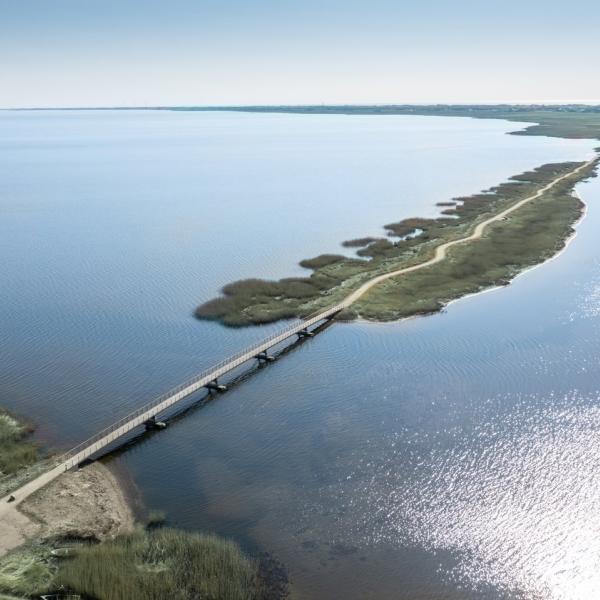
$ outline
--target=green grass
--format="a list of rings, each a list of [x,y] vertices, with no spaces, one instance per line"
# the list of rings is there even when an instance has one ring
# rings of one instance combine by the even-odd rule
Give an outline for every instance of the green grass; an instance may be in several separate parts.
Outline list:
[[[197,307],[197,318],[217,320],[228,326],[240,326],[265,323],[293,317],[302,317],[340,301],[364,282],[380,274],[423,262],[432,255],[435,247],[447,241],[467,236],[477,223],[496,214],[529,196],[561,175],[569,173],[581,163],[546,164],[535,170],[518,175],[489,190],[466,197],[453,199],[458,203],[446,208],[443,215],[436,219],[411,218],[385,225],[389,237],[382,239],[363,238],[364,245],[356,254],[369,260],[326,255],[302,261],[303,266],[314,270],[310,277],[269,281],[252,279],[235,282],[223,287],[223,295]],[[465,255],[462,266],[455,265],[450,272],[445,260],[443,266],[424,270],[417,276],[400,279],[410,282],[401,295],[369,293],[361,302],[358,310],[361,315],[377,320],[383,320],[438,310],[448,299],[506,281],[520,270],[544,259],[556,251],[570,234],[572,225],[581,214],[582,204],[570,195],[573,186],[593,173],[593,168],[589,168],[566,180],[543,197],[554,202],[536,202],[518,211],[500,227],[493,228],[502,232],[495,246],[502,249],[497,253],[481,242],[468,243],[456,253]],[[418,236],[408,239],[404,237],[417,229],[422,231]],[[348,319],[357,313],[351,308],[342,317]],[[519,217],[528,215],[527,225],[523,228]],[[391,288],[392,284],[381,284],[384,289]]]
[[[0,598],[2,593],[28,598],[39,598],[40,594],[66,591],[97,600],[184,600],[196,598],[204,600],[264,600],[284,597],[272,594],[271,584],[260,575],[258,561],[248,558],[235,543],[215,536],[169,529],[146,530],[139,528],[134,532],[100,544],[68,543],[74,549],[73,556],[60,558],[52,555],[52,547],[60,547],[65,543],[58,540],[28,543],[0,559]]]
[[[482,239],[451,249],[448,259],[429,268],[389,280],[374,288],[353,307],[353,312],[369,319],[390,320],[440,310],[447,301],[490,287],[507,284],[515,274],[552,256],[564,246],[564,240],[574,233],[571,224],[581,216],[582,203],[564,190],[557,190],[523,207],[508,217],[506,221],[493,225]]]
[[[46,591],[53,575],[53,569],[49,546],[28,544],[7,555],[0,562],[0,592],[30,597],[37,596]]]
[[[0,409],[0,478],[8,475],[12,475],[37,461],[39,457],[37,445],[27,440],[27,436],[31,433],[31,428],[27,426],[2,409]]]
[[[141,530],[105,543],[82,548],[74,558],[61,561],[53,585],[90,596],[98,600],[183,600],[194,598],[209,600],[249,600],[261,597],[257,564],[245,556],[233,542],[225,541],[214,536],[184,532],[168,529],[161,529],[147,532]]]
[[[366,246],[374,242],[379,241],[377,240],[381,238],[369,237],[365,237],[361,238],[358,238],[342,242],[342,246],[348,248],[358,248]]]
[[[327,254],[323,254],[314,258],[302,260],[299,264],[303,267],[311,270],[318,269],[325,266],[336,263],[337,262],[342,261],[346,258],[341,255]],[[364,245],[363,243],[358,246]]]

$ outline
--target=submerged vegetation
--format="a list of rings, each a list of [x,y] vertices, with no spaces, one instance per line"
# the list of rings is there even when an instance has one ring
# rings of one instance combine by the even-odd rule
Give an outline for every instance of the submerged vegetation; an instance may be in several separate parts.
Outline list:
[[[199,306],[196,311],[197,318],[217,320],[229,326],[259,324],[294,317],[302,317],[340,301],[367,281],[379,275],[423,262],[431,258],[436,247],[446,242],[467,236],[476,225],[535,193],[559,177],[570,173],[584,163],[562,163],[546,165],[514,177],[494,188],[468,197],[455,198],[436,219],[410,218],[386,225],[387,238],[365,238],[356,258],[328,254],[302,261],[301,265],[314,271],[310,276],[269,281],[254,279],[238,281],[224,287],[222,296]],[[594,164],[564,179],[539,198],[520,208],[501,222],[493,224],[481,239],[453,248],[447,259],[437,264],[376,286],[341,316],[348,319],[360,316],[376,320],[388,320],[438,310],[449,300],[487,287],[505,284],[520,271],[551,256],[561,248],[572,232],[572,226],[582,214],[583,203],[571,194],[574,184],[594,174]],[[352,239],[349,245],[358,246]]]

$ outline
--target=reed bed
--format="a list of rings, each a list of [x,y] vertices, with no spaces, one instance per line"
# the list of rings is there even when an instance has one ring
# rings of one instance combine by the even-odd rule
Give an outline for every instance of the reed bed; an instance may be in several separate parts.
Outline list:
[[[170,529],[147,531],[140,530],[109,542],[84,547],[72,558],[62,562],[54,579],[54,588],[69,590],[97,600],[188,600],[192,599],[213,600],[251,600],[261,598],[257,563],[245,556],[235,543],[210,535],[184,532]]]

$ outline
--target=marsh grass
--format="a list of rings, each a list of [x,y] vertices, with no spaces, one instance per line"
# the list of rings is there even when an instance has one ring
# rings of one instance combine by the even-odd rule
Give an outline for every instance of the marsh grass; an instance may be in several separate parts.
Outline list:
[[[342,242],[342,246],[348,248],[360,248],[368,245],[376,241],[381,238],[369,237],[364,237],[362,238],[358,238],[349,240]]]
[[[184,600],[192,599],[213,600],[272,600],[286,597],[286,586],[280,581],[271,581],[261,572],[265,565],[246,556],[235,543],[216,536],[170,529],[144,529],[140,527],[132,533],[97,544],[69,540],[70,555],[59,554],[53,549],[63,547],[65,542],[59,539],[41,542],[31,542],[15,550],[0,560],[0,600],[3,593],[22,598],[38,598],[43,594],[79,594],[84,598],[96,600]]]
[[[557,189],[515,212],[505,221],[493,225],[482,239],[452,249],[448,259],[429,268],[387,281],[376,287],[352,309],[366,319],[392,320],[413,315],[438,311],[450,300],[491,287],[505,285],[518,273],[556,254],[564,245],[565,241],[573,232],[572,224],[580,217],[583,207],[581,201],[562,190]]]
[[[235,543],[210,535],[183,532],[170,529],[158,529],[150,531],[139,530],[111,541],[82,548],[74,558],[61,561],[54,579],[54,587],[73,591],[98,600],[186,600],[195,598],[206,600],[248,600],[262,598],[261,585],[259,581],[257,563],[244,555]]]

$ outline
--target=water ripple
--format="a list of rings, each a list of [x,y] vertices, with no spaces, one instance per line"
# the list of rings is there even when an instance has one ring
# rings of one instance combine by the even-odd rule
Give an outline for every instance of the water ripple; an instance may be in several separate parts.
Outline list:
[[[500,398],[482,404],[473,423],[439,432],[398,431],[383,443],[371,442],[354,459],[358,466],[324,494],[324,500],[331,492],[344,499],[346,513],[337,526],[349,533],[346,542],[364,544],[420,545],[433,553],[443,551],[459,557],[457,565],[445,575],[476,590],[492,587],[517,597],[559,600],[582,600],[600,596],[600,485],[597,478],[597,466],[600,460],[600,395],[585,398],[575,391],[561,398],[547,398],[547,408],[539,398],[523,397],[507,412],[500,410],[506,399]]]

